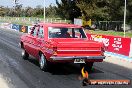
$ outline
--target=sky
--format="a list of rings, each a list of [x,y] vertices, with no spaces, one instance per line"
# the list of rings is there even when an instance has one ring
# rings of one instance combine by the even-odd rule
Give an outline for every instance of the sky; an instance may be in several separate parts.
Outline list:
[[[44,0],[20,0],[19,1],[18,3],[23,4],[23,7],[28,7],[26,6],[35,7],[38,5],[42,5],[43,7],[44,2]],[[13,1],[15,0],[0,0],[0,6],[4,6],[13,7],[15,5]],[[47,8],[50,4],[55,5],[56,5],[56,0],[46,0],[45,1],[46,1],[46,6]],[[57,0],[59,1],[61,0]]]

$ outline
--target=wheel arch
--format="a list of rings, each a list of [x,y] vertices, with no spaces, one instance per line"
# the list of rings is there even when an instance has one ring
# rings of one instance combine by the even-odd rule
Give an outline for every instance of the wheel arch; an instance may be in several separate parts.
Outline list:
[[[44,54],[45,58],[46,57],[45,53],[40,50],[39,51],[38,55],[41,56],[41,54]]]
[[[22,41],[20,42],[20,46],[23,50],[24,49],[24,45]]]
[[[47,61],[48,60],[46,55],[43,51],[39,50],[39,54],[38,52],[39,56],[39,59],[41,55],[42,53],[45,57]]]

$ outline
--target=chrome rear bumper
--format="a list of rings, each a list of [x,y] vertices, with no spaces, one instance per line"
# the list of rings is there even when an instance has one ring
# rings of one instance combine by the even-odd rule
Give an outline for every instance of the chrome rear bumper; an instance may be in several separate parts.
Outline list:
[[[50,58],[53,60],[69,60],[80,59],[78,58],[83,59],[96,59],[94,60],[101,59],[105,59],[106,56],[51,56]]]

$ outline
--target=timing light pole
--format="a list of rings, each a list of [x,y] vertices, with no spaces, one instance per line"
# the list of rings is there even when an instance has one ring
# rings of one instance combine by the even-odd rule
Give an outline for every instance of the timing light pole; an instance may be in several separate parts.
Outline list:
[[[125,0],[125,4],[124,11],[124,38],[126,33],[125,34],[126,29],[125,31],[126,25],[125,27],[126,21],[126,0]]]
[[[45,0],[44,1],[44,15],[43,13],[44,17],[44,24],[45,22],[45,8],[46,8],[45,4]]]

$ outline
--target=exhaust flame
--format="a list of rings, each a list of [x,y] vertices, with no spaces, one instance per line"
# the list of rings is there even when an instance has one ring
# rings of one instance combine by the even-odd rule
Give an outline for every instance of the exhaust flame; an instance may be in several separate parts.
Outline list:
[[[87,78],[88,80],[88,76],[89,76],[87,71],[84,71],[84,66],[81,71],[82,75],[83,78]]]
[[[82,84],[83,86],[87,86],[87,84],[91,84],[91,81],[90,81],[88,72],[84,69],[84,66],[81,71],[83,79]]]

